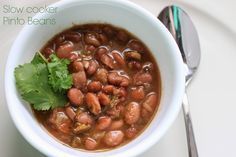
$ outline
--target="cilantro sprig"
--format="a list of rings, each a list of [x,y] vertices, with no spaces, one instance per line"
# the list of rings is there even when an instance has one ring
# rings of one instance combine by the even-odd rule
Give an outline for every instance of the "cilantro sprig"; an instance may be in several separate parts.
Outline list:
[[[61,60],[54,55],[50,55],[51,62],[48,62],[40,53],[36,53],[31,63],[27,63],[16,67],[14,72],[15,76],[16,84],[19,92],[23,99],[32,104],[34,109],[39,110],[47,110],[66,105],[67,98],[64,92],[71,87],[72,83],[71,75],[69,73],[67,66],[69,63],[69,61],[65,59]]]
[[[55,92],[64,92],[72,86],[72,77],[69,73],[68,68],[69,63],[70,65],[70,61],[66,59],[59,59],[55,54],[51,54],[53,55],[50,55],[51,63],[50,61],[47,65],[49,72],[49,83],[52,87]]]

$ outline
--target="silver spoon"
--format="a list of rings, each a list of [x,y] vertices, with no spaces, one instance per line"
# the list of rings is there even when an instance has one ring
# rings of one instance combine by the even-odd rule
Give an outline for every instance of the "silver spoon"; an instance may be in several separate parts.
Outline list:
[[[166,27],[170,32],[174,38],[178,45],[183,59],[184,66],[186,70],[186,76],[185,74],[186,83],[186,87],[187,87],[198,67],[200,62],[200,46],[197,32],[190,18],[185,11],[184,11],[180,8],[176,6],[172,5],[172,6],[165,7],[161,12],[158,17],[159,19]],[[191,119],[188,100],[187,96],[185,91],[185,93],[183,99],[182,105],[184,113],[184,117],[185,121],[187,138],[188,145],[188,149],[189,157],[198,157],[198,153],[194,135]]]

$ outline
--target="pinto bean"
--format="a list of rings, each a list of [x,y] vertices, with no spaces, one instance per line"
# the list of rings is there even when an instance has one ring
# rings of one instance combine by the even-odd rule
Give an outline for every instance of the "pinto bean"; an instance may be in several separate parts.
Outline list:
[[[96,140],[93,139],[89,137],[85,139],[84,145],[87,150],[93,150],[97,147],[98,143],[97,144]]]
[[[98,40],[96,34],[94,33],[86,33],[84,39],[86,44],[90,44],[96,46],[96,47],[101,45],[100,41]]]
[[[118,64],[118,65],[123,67],[124,65],[125,67],[125,61],[122,55],[120,55],[120,53],[114,50],[111,52],[113,57]]]
[[[118,120],[112,121],[111,126],[110,124],[109,130],[116,130],[120,129],[124,126],[124,122],[123,119]]]
[[[107,37],[111,37],[110,38],[114,36],[116,34],[115,30],[112,30],[114,29],[109,26],[107,26],[103,28],[104,33],[107,35],[109,36]]]
[[[72,64],[72,65],[73,72],[77,72],[85,70],[84,69],[83,63],[80,61],[74,61]]]
[[[61,36],[57,36],[55,40],[56,47],[60,46],[65,40],[65,39],[64,35],[59,35]]]
[[[151,116],[150,112],[148,111],[144,108],[142,108],[141,111],[141,115],[143,119],[143,120],[147,122]]]
[[[108,74],[108,82],[111,84],[115,85],[119,85],[121,82],[122,81],[120,75],[119,77],[118,73],[114,72],[112,72]]]
[[[85,45],[85,50],[90,52],[94,52],[96,49],[96,47],[92,45]]]
[[[111,69],[114,69],[114,61],[112,57],[107,54],[103,54],[100,59],[102,63]]]
[[[125,110],[124,106],[120,104],[113,106],[112,108],[106,111],[107,116],[108,115],[113,119],[117,118],[122,117],[123,113],[124,115],[124,110]]]
[[[140,72],[136,73],[133,77],[133,81],[134,85],[143,85],[149,83],[153,82],[152,81],[152,75],[149,73],[143,72]]]
[[[43,52],[47,59],[51,54],[55,53],[53,52],[55,51],[51,48],[48,47],[44,49]]]
[[[49,121],[53,126],[61,132],[64,133],[68,134],[71,130],[72,122],[66,114],[64,108],[56,108],[54,109],[53,110],[51,114],[50,113]]]
[[[82,63],[83,63],[83,67],[86,69],[88,69],[89,65],[89,61],[85,60],[83,60]]]
[[[122,42],[125,43],[129,40],[129,36],[128,35],[125,31],[121,30],[117,32],[117,39]]]
[[[74,120],[74,119],[76,115],[75,111],[73,110],[71,106],[67,106],[65,109],[65,111],[68,117],[72,120]]]
[[[139,104],[135,102],[130,102],[130,103],[126,105],[124,115],[124,119],[126,123],[131,125],[132,124],[136,123],[139,119],[140,117],[140,113],[141,109]]]
[[[87,69],[86,70],[86,71],[88,75],[92,75],[97,71],[98,67],[98,63],[94,60],[90,60],[89,63],[89,65]]]
[[[122,80],[120,84],[121,87],[125,87],[129,86],[130,82],[129,78],[125,77],[126,76],[121,76],[122,79],[120,80]]]
[[[75,88],[71,88],[67,93],[67,95],[69,99],[72,103],[76,105],[80,105],[83,104],[84,95],[83,94],[79,89]]]
[[[127,129],[126,128],[125,135],[125,136],[129,138],[133,138],[137,135],[138,131],[135,127],[132,126],[130,127]]]
[[[98,94],[98,98],[101,105],[105,105],[105,106],[110,104],[110,100],[111,101],[108,95],[105,94],[101,92],[99,93]]]
[[[141,58],[141,54],[136,51],[128,51],[126,52],[125,53],[125,57],[128,61],[130,59],[133,60],[139,60],[140,62]]]
[[[149,62],[145,62],[142,67],[143,71],[145,72],[149,72],[149,73],[153,71],[154,68],[153,63]]]
[[[106,133],[103,139],[104,143],[107,145],[113,147],[111,146],[116,146],[120,144],[123,140],[124,136],[124,133],[123,132],[119,130],[114,130],[116,131],[110,131]]]
[[[100,142],[103,137],[104,137],[105,133],[105,131],[101,131],[97,132],[97,131],[93,133],[92,138],[99,142]]]
[[[68,59],[72,62],[78,59],[79,57],[80,56],[76,53],[71,52],[68,57],[67,59]]]
[[[156,107],[157,103],[157,94],[154,92],[152,92],[148,94],[146,98],[142,104],[142,107],[148,111],[149,113],[153,113]]]
[[[110,126],[112,121],[110,117],[106,116],[103,116],[99,118],[97,122],[96,128],[99,130],[105,130]]]
[[[93,59],[93,57],[92,53],[88,52],[87,54],[82,54],[83,60],[84,61],[89,61]]]
[[[65,39],[70,41],[74,42],[78,43],[77,42],[81,41],[81,34],[77,32],[68,32],[64,34]]]
[[[142,68],[142,66],[140,62],[139,61],[135,61],[133,60],[128,62],[128,67],[132,70],[141,70]]]
[[[92,125],[94,122],[94,120],[91,115],[90,115],[86,112],[79,112],[81,113],[77,113],[75,118],[76,122],[78,122],[84,124],[88,124]]]
[[[108,43],[108,39],[106,35],[104,34],[99,34],[99,38],[102,44],[104,44]]]
[[[131,40],[128,44],[129,47],[133,50],[140,51],[138,52],[143,52],[145,49],[142,43],[136,40]]]
[[[87,87],[88,89],[88,91],[93,92],[99,92],[102,88],[102,84],[98,81],[93,81],[89,83]]]
[[[87,83],[87,80],[86,75],[84,71],[80,71],[76,73],[74,73],[72,74],[73,84],[76,88],[81,89],[85,87]]]
[[[105,85],[102,90],[103,92],[109,94],[113,94],[113,92],[115,88],[113,85]]]
[[[61,45],[57,48],[56,53],[59,58],[69,58],[70,56],[70,54],[73,50],[74,52],[74,46],[72,42],[67,42]]]
[[[126,87],[129,85],[129,79],[127,77],[119,75],[119,74],[115,72],[112,72],[108,74],[108,82],[113,85],[119,86]]]
[[[107,54],[108,53],[108,49],[104,47],[99,47],[96,52],[95,55],[96,59],[101,60],[101,58],[103,54]]]
[[[107,78],[108,72],[106,69],[102,68],[100,69],[98,69],[95,74],[95,80],[99,81],[104,84],[108,83],[107,82]]]
[[[128,96],[127,95],[127,92],[125,88],[123,87],[119,87],[121,88],[116,89],[118,88],[114,88],[113,93],[115,95],[119,97],[119,98],[124,97]]]
[[[140,87],[136,87],[131,89],[131,93],[130,94],[133,99],[138,100],[142,100],[145,96],[144,87],[142,86],[138,86]]]
[[[98,99],[96,95],[92,93],[87,93],[85,98],[86,100],[87,106],[88,104],[89,110],[95,115],[99,115],[97,114],[101,113],[101,107]]]

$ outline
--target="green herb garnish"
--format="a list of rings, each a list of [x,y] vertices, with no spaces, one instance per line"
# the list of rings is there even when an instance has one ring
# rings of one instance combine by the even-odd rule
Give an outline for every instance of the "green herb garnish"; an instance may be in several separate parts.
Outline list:
[[[69,65],[70,61],[66,59],[59,59],[55,54],[51,54],[53,55],[50,55],[51,62],[50,62],[47,64],[49,73],[49,83],[52,87],[55,92],[64,92],[72,86],[72,77],[70,73],[69,75],[68,67],[68,63]]]
[[[31,63],[27,63],[23,65],[16,67],[14,72],[15,76],[16,82],[17,87],[23,99],[32,104],[34,109],[39,110],[47,110],[66,105],[67,98],[63,91],[70,88],[72,84],[71,76],[68,71],[67,66],[69,64],[67,60],[61,60],[55,56],[50,56],[52,62],[48,63],[46,59],[40,53],[36,53]],[[57,78],[58,82],[54,80]]]

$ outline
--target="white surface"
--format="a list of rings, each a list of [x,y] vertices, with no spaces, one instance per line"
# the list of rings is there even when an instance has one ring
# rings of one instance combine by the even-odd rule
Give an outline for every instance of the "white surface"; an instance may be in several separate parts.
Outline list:
[[[202,52],[202,57],[199,70],[188,89],[189,100],[191,105],[192,118],[200,157],[236,157],[236,152],[235,148],[236,144],[236,127],[235,122],[236,116],[235,112],[236,108],[236,102],[235,98],[236,92],[236,75],[235,71],[236,63],[236,47],[235,43],[236,39],[236,28],[235,13],[232,7],[236,6],[236,1],[230,0],[218,1],[190,0],[192,1],[184,0],[175,1],[161,0],[152,0],[148,1],[136,0],[132,0],[150,11],[154,14],[158,14],[165,5],[170,4],[174,2],[184,8],[191,16],[196,26],[199,33],[200,41]],[[8,157],[20,157],[31,156],[38,157],[43,155],[30,146],[21,136],[17,131],[10,118],[7,109],[3,89],[3,76],[1,77],[0,122],[1,135],[0,138],[0,144],[1,156]],[[168,157],[187,157],[187,151],[184,125],[183,120],[182,113],[180,113],[178,118],[161,141],[141,156],[151,157],[155,156]],[[1,76],[4,75],[4,70],[6,58],[12,43],[21,28],[20,26],[1,26],[0,32],[1,56],[0,61],[1,67]],[[21,1],[17,4],[26,4]],[[40,4],[45,4],[45,1],[41,1]],[[7,1],[1,1],[0,5]],[[39,4],[39,1],[35,1],[35,4]],[[12,4],[14,2],[9,0]]]

